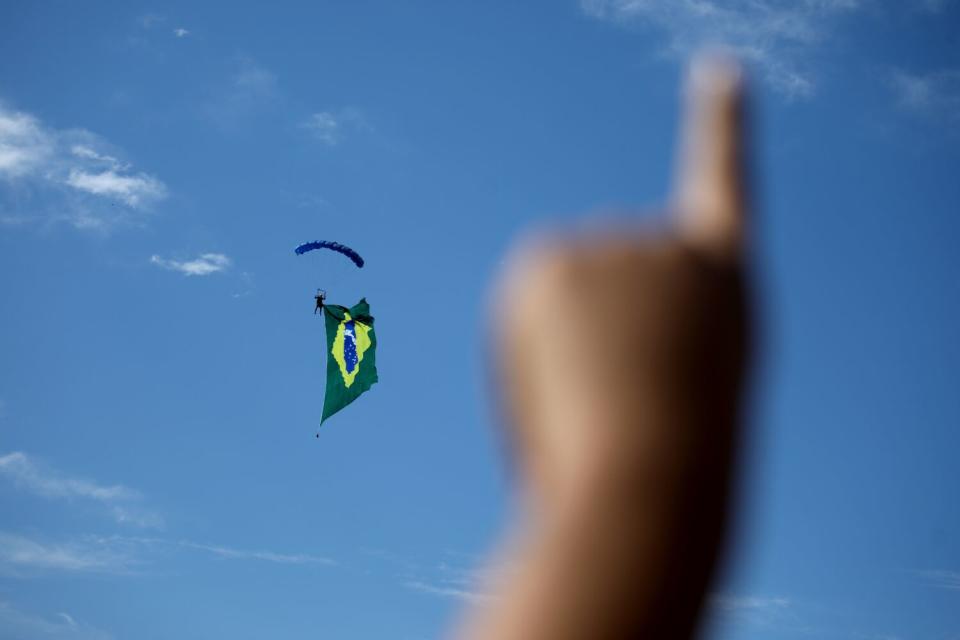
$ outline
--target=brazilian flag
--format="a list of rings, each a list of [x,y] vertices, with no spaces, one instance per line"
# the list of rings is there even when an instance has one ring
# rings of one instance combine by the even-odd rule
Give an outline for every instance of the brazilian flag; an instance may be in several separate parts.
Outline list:
[[[353,401],[378,381],[378,377],[375,362],[376,338],[373,325],[375,320],[370,314],[369,305],[365,298],[349,309],[338,305],[323,305],[327,343],[327,369],[325,397],[321,423]]]

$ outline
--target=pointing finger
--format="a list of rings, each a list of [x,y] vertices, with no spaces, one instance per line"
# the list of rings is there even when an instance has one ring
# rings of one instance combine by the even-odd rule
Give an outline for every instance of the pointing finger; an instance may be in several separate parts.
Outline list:
[[[683,125],[681,154],[676,196],[676,207],[681,234],[686,240],[711,253],[733,258],[742,250],[746,229],[746,194],[743,162],[744,148],[743,96],[744,76],[741,66],[729,56],[715,54],[696,59],[691,65],[686,88],[686,111]]]

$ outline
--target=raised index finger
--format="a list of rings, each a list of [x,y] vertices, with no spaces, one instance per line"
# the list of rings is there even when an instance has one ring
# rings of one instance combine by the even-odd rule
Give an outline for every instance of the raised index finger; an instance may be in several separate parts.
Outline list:
[[[700,56],[691,64],[686,87],[686,110],[682,132],[681,152],[675,204],[680,231],[684,239],[704,250],[722,257],[737,257],[742,249],[745,240],[747,208],[744,169],[744,125],[743,104],[744,74],[741,66],[730,56],[718,54]]]

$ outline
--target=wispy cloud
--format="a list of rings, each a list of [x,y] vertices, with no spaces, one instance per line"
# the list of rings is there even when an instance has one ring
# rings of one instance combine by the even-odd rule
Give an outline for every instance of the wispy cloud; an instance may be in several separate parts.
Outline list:
[[[150,29],[165,22],[166,18],[160,14],[154,13],[147,13],[137,17],[137,22],[145,29]]]
[[[855,640],[899,640],[897,636],[888,633],[847,627],[834,617],[824,617],[825,607],[821,604],[776,595],[744,595],[716,594],[709,599],[709,610],[713,624],[725,627],[725,631],[711,635],[739,637],[748,629],[747,635],[761,637],[784,638],[825,638]]]
[[[267,551],[253,551],[215,545],[209,545],[186,541],[178,541],[176,544],[182,547],[206,552],[222,558],[242,560],[256,560],[280,564],[301,565],[336,565],[335,561],[330,558],[308,554],[290,554]]]
[[[237,91],[253,97],[271,97],[277,92],[277,82],[275,74],[252,59],[243,57],[239,60],[238,68],[232,79],[232,85]]]
[[[178,38],[183,38],[190,35],[190,31],[182,27],[178,27],[173,30],[173,34]]]
[[[162,268],[177,271],[188,276],[205,276],[224,271],[230,268],[232,262],[228,256],[218,253],[204,253],[194,259],[181,261],[172,259],[165,259],[157,255],[151,256],[150,262]]]
[[[78,497],[107,502],[140,498],[138,493],[121,485],[104,486],[82,479],[67,477],[49,469],[43,470],[32,459],[22,452],[12,452],[0,457],[0,473],[13,480],[17,486],[44,497],[59,498],[71,498]]]
[[[716,608],[722,611],[731,612],[753,611],[764,610],[780,610],[785,609],[791,606],[791,602],[788,598],[778,597],[736,596],[717,595],[711,599],[711,604]]]
[[[233,72],[225,82],[216,87],[203,109],[206,114],[219,128],[229,131],[235,130],[252,118],[266,112],[280,101],[281,96],[276,75],[269,69],[250,57],[242,56],[237,58]]]
[[[86,535],[59,541],[0,531],[0,572],[17,575],[32,572],[49,572],[131,574],[156,563],[173,552],[197,552],[213,557],[235,561],[251,561],[293,566],[335,566],[337,561],[327,557],[305,553],[288,553],[265,550],[251,550],[222,545],[208,544],[189,540],[115,535],[105,536]]]
[[[64,612],[59,612],[55,615],[63,620],[72,627],[76,627],[77,624],[74,618],[68,614]]]
[[[944,10],[949,1],[950,0],[921,0],[920,5],[923,10],[933,14],[937,14]]]
[[[319,195],[307,193],[303,193],[296,195],[292,194],[288,194],[288,199],[292,201],[297,208],[306,209],[322,209],[330,207],[330,202]]]
[[[132,562],[132,558],[126,549],[121,549],[115,545],[103,545],[96,540],[84,539],[63,543],[54,543],[5,532],[0,532],[0,566],[8,572],[22,570],[44,570],[66,572],[84,572],[107,573],[123,572]]]
[[[327,112],[319,112],[311,115],[309,119],[303,123],[303,127],[311,132],[319,140],[328,145],[334,145],[339,141],[340,135],[340,124],[336,117],[331,113]]]
[[[666,42],[660,52],[671,57],[686,57],[693,51],[704,46],[723,46],[757,66],[772,87],[788,98],[808,97],[814,93],[817,78],[811,68],[809,58],[823,41],[835,16],[858,8],[860,0],[801,0],[793,3],[774,0],[729,0],[724,2],[712,0],[581,0],[581,8],[589,16],[619,24],[649,26],[664,34]]]
[[[17,178],[37,172],[53,154],[55,145],[49,134],[45,131],[36,118],[25,113],[11,111],[0,107],[0,176],[9,179]]]
[[[240,287],[230,295],[236,299],[243,298],[252,295],[256,288],[254,280],[249,272],[244,271],[240,273],[238,278]]]
[[[940,570],[925,570],[916,572],[920,577],[933,586],[945,589],[954,590],[960,590],[960,571]]]
[[[157,199],[163,196],[165,192],[164,185],[158,180],[145,174],[135,175],[123,175],[111,169],[96,173],[91,173],[83,170],[71,169],[65,183],[79,190],[95,195],[116,198],[120,200],[130,207],[139,207],[144,200]]]
[[[163,521],[159,514],[141,508],[137,504],[142,498],[139,492],[122,485],[102,485],[86,479],[66,475],[36,461],[23,452],[16,451],[0,456],[0,474],[12,481],[15,487],[44,498],[72,500],[76,499],[89,500],[102,504],[117,523],[126,524],[142,527],[154,527],[161,526]]]
[[[406,581],[403,586],[413,590],[428,594],[446,598],[451,598],[463,601],[475,603],[491,601],[493,596],[462,588],[446,585],[429,584],[421,581]]]
[[[477,556],[447,551],[443,554],[447,559],[440,562],[425,565],[399,555],[381,550],[367,550],[367,555],[389,562],[401,569],[400,583],[404,588],[433,596],[448,598],[474,603],[490,601],[496,597],[491,591],[491,586],[500,579],[505,568],[501,566],[490,566],[485,559]]]
[[[305,121],[301,123],[301,127],[309,131],[314,138],[329,146],[334,146],[342,141],[348,131],[370,131],[372,127],[361,111],[355,108],[349,107],[337,110],[316,112],[310,115]]]
[[[11,219],[23,219],[16,209],[27,206],[50,210],[51,216],[65,219],[77,227],[104,229],[124,221],[133,222],[133,212],[144,210],[167,195],[167,189],[163,182],[152,175],[134,170],[130,164],[118,160],[110,145],[91,132],[81,129],[58,129],[46,126],[36,117],[27,113],[10,109],[0,103],[0,213]]]
[[[129,169],[129,165],[124,164],[112,156],[100,153],[86,145],[80,144],[75,144],[70,147],[70,151],[75,157],[83,158],[103,164],[113,170],[125,170]]]
[[[916,113],[952,120],[956,122],[960,121],[960,69],[945,69],[923,73],[911,73],[897,68],[890,74],[889,83],[901,107]]]
[[[728,624],[732,623],[741,626],[770,629],[775,628],[781,631],[805,626],[798,622],[794,603],[791,599],[780,596],[771,596],[718,594],[711,597],[709,602],[712,612],[718,619]]]
[[[0,601],[0,636],[20,640],[110,640],[111,634],[78,620],[73,616],[64,612],[59,612],[49,617],[25,611],[8,602]]]

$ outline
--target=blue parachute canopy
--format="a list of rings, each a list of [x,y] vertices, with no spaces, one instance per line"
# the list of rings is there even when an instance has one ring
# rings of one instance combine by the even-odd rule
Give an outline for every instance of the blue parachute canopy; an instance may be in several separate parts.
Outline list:
[[[364,267],[364,260],[358,253],[349,247],[333,241],[315,241],[299,245],[295,250],[296,255],[300,255],[316,249],[329,249],[341,253],[350,259],[359,268]]]

